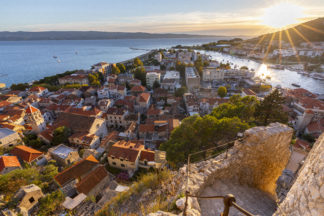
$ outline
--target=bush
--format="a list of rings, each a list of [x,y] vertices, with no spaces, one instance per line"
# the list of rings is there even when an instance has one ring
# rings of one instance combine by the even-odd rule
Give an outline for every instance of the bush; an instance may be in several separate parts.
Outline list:
[[[52,215],[56,215],[57,214],[53,214],[60,208],[61,203],[64,201],[64,195],[62,191],[58,190],[56,191],[51,193],[47,195],[39,200],[39,210],[37,215],[42,216]]]

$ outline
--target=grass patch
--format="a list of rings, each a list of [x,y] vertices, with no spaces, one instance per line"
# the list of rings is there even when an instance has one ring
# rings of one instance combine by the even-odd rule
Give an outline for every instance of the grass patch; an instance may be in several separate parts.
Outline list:
[[[159,172],[151,172],[143,174],[139,177],[137,181],[133,183],[129,190],[119,193],[109,201],[106,205],[97,215],[102,216],[109,216],[117,214],[118,210],[122,209],[122,205],[128,200],[129,200],[131,196],[137,196],[148,189],[154,190],[158,189],[162,182],[167,180],[172,177],[170,170],[163,170]],[[152,200],[153,205],[147,206],[142,206],[143,204],[132,203],[132,205],[139,205],[139,211],[146,210],[146,213],[154,212],[156,210],[168,208],[168,204],[162,196],[158,196],[155,200]]]

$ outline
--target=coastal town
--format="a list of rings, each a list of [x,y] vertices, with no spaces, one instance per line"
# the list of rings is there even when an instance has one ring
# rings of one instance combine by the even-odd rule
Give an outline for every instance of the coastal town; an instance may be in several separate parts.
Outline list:
[[[2,88],[0,98],[0,173],[7,178],[7,191],[0,196],[1,214],[6,215],[49,215],[53,213],[73,212],[77,215],[88,215],[103,208],[113,197],[128,190],[133,181],[142,173],[169,168],[173,164],[168,161],[168,149],[160,147],[170,139],[171,134],[189,117],[207,116],[223,104],[231,104],[234,97],[247,98],[262,102],[274,92],[279,92],[285,102],[280,105],[287,116],[287,124],[295,129],[295,137],[292,144],[294,161],[291,165],[291,172],[295,174],[315,141],[324,131],[324,106],[323,95],[318,95],[301,88],[287,89],[274,87],[255,76],[255,72],[246,67],[232,68],[231,64],[226,64],[211,60],[209,56],[195,51],[176,49],[154,50],[145,55],[118,64],[102,62],[95,64],[88,70],[78,70],[47,78],[28,84],[13,84],[10,89]],[[225,133],[230,129],[225,128],[219,133]],[[24,180],[17,180],[18,176],[24,176]],[[15,185],[10,185],[10,181],[16,181]]]

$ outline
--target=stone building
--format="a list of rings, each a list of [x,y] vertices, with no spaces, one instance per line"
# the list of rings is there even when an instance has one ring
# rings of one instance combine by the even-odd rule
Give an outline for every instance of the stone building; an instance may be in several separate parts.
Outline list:
[[[11,172],[11,171],[16,169],[20,169],[21,167],[20,163],[17,157],[15,156],[0,156],[0,174],[5,174]]]
[[[34,133],[38,133],[37,134],[41,132],[46,129],[46,124],[42,114],[39,109],[38,109],[31,105],[30,104],[26,110],[26,113],[27,123],[31,124],[32,130],[30,130]]]
[[[63,144],[60,144],[60,145],[50,148],[48,151],[53,159],[61,166],[66,166],[74,163],[75,162],[80,160],[80,158],[77,150],[67,146]]]
[[[61,172],[57,175],[54,178],[56,182],[60,187],[63,192],[68,196],[73,197],[78,194],[84,193],[88,196],[96,196],[102,193],[104,189],[108,187],[113,180],[111,174],[108,173],[103,165],[99,164],[99,162],[94,158],[95,157],[91,155],[86,158],[74,164],[70,167]]]
[[[11,147],[15,145],[23,143],[22,142],[22,140],[17,132],[14,131],[7,128],[0,128],[0,147]]]
[[[32,212],[38,203],[39,199],[43,197],[44,196],[41,189],[37,186],[33,184],[25,186],[22,186],[19,190],[16,194],[15,193],[14,199],[18,200],[18,204],[17,207],[19,211],[22,215],[31,215]]]

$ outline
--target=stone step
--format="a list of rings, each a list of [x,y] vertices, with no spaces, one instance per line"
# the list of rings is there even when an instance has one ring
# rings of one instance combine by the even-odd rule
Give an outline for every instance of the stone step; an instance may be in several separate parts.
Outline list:
[[[267,194],[255,188],[239,184],[229,180],[217,180],[214,184],[210,186],[205,188],[201,196],[206,196],[225,195],[230,193],[234,195],[236,199],[236,203],[253,214],[255,215],[270,216],[276,211],[276,204],[274,200]],[[220,215],[224,209],[223,200],[221,199],[200,199],[199,201],[201,209],[202,216],[211,216]],[[239,216],[244,215],[232,207],[230,210],[230,216]]]

